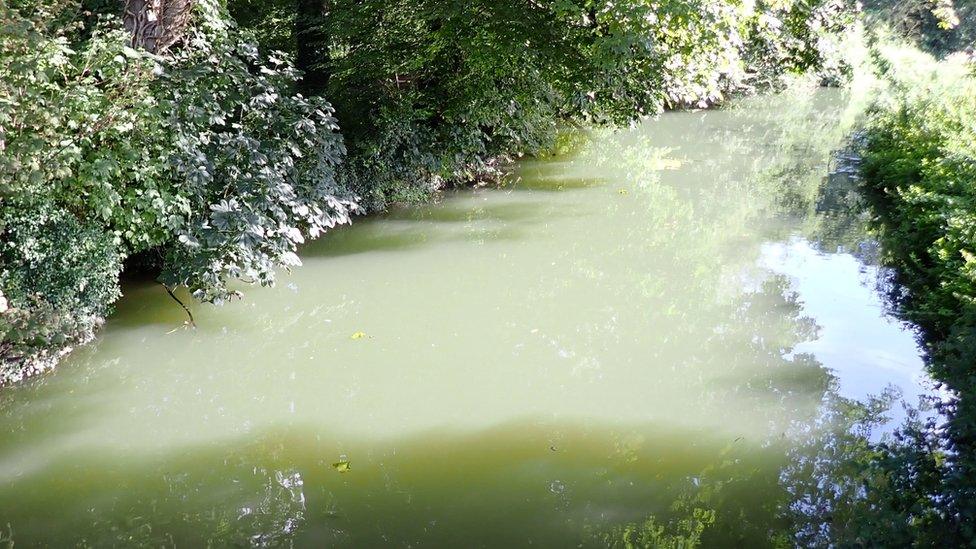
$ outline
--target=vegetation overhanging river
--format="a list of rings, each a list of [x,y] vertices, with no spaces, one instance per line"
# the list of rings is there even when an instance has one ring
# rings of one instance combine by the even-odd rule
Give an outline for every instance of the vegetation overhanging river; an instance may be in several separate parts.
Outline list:
[[[449,193],[438,204],[399,209],[329,234],[303,251],[304,264],[273,290],[247,289],[245,300],[220,307],[193,306],[198,329],[180,329],[184,313],[157,284],[132,284],[96,345],[75,352],[56,372],[5,391],[0,408],[0,526],[19,546],[87,544],[203,545],[484,545],[497,546],[603,544],[616,528],[655,516],[663,523],[697,506],[719,509],[703,537],[715,543],[752,545],[780,527],[792,536],[784,512],[796,509],[791,482],[813,482],[797,468],[820,449],[806,442],[836,419],[824,409],[839,399],[876,396],[893,384],[909,402],[927,389],[912,331],[888,316],[876,285],[883,282],[851,182],[841,175],[826,178],[832,150],[841,144],[847,97],[837,89],[752,99],[727,110],[671,113],[593,142],[573,158],[524,162],[506,186]]]

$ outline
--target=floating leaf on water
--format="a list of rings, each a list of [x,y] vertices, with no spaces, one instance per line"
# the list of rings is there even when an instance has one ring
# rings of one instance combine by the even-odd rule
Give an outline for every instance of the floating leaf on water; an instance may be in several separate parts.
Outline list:
[[[626,195],[630,192],[626,189],[619,189],[618,192],[618,194],[622,195]]]
[[[332,464],[332,467],[336,469],[340,473],[348,473],[351,469],[350,461],[346,460],[340,460],[340,461]]]
[[[358,331],[351,336],[351,339],[356,340],[362,339],[368,336],[367,335],[366,333],[361,331]]]

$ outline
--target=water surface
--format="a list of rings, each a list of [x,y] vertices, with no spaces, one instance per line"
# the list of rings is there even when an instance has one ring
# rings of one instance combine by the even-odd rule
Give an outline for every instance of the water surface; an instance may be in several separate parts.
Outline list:
[[[183,328],[184,313],[157,284],[133,283],[96,344],[73,354],[55,373],[8,390],[0,398],[0,519],[17,545],[100,545],[499,546],[605,544],[625,524],[676,519],[696,505],[715,509],[718,517],[702,535],[711,544],[766,544],[770,531],[789,528],[780,510],[790,503],[785,471],[802,442],[797,434],[823,423],[826,401],[879,394],[891,384],[910,398],[924,391],[921,361],[910,331],[887,315],[877,288],[876,248],[864,230],[849,180],[827,177],[830,154],[843,138],[846,99],[839,91],[758,98],[724,111],[670,113],[617,134],[601,135],[573,157],[523,163],[505,187],[450,193],[433,205],[395,210],[331,233],[302,251],[304,265],[271,289],[246,289],[246,299],[219,307],[193,305],[197,329]]]

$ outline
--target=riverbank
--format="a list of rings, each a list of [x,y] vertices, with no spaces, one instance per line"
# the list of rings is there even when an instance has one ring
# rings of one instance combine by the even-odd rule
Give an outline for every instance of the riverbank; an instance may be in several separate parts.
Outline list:
[[[976,125],[976,63],[970,55],[961,52],[940,60],[907,46],[880,45],[875,52],[877,66],[884,86],[854,146],[861,158],[862,189],[874,215],[874,225],[880,237],[885,261],[897,275],[889,296],[894,309],[919,328],[931,372],[954,396],[939,405],[946,421],[921,425],[903,441],[907,449],[896,462],[913,473],[890,473],[903,481],[901,501],[912,506],[901,511],[920,518],[912,540],[940,540],[938,544],[969,545],[976,539],[976,363]]]
[[[720,0],[675,0],[664,5],[635,0],[588,5],[485,1],[456,3],[404,0],[393,3],[346,1],[327,10],[319,2],[179,0],[179,16],[157,18],[142,1],[120,15],[112,5],[90,0],[66,0],[59,10],[40,0],[0,6],[5,22],[0,61],[0,96],[17,98],[0,110],[0,231],[0,296],[7,304],[0,313],[0,386],[44,369],[66,350],[90,340],[119,297],[121,272],[135,261],[150,269],[170,288],[185,287],[200,302],[219,303],[241,296],[240,282],[273,286],[279,273],[299,266],[298,247],[365,211],[382,211],[389,203],[424,201],[441,186],[469,184],[491,169],[496,158],[532,156],[551,147],[559,124],[625,125],[668,109],[712,106],[747,88],[770,89],[785,75],[810,74],[835,81],[844,74],[842,38],[857,20],[855,6],[831,0],[764,5]],[[157,33],[144,34],[132,17],[155,21]]]

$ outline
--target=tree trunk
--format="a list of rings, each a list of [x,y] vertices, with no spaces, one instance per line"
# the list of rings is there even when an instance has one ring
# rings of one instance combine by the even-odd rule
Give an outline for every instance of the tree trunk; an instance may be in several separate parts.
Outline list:
[[[315,95],[324,91],[328,84],[329,76],[328,64],[329,60],[327,33],[325,26],[330,8],[330,2],[326,0],[296,0],[296,17],[293,31],[296,43],[296,65],[305,75],[300,85],[304,93],[308,95]]]
[[[189,22],[194,4],[197,0],[125,0],[124,5],[123,20],[126,28],[132,35],[131,47],[144,49],[151,53],[160,54],[181,39]]]

